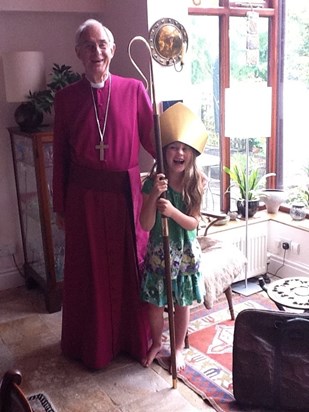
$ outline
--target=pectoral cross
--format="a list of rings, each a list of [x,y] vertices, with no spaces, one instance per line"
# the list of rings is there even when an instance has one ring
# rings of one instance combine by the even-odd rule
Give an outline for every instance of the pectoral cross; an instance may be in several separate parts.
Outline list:
[[[96,148],[94,149],[100,150],[99,156],[100,160],[100,161],[104,161],[104,150],[108,148],[109,146],[105,144],[104,145],[104,141],[100,141],[100,143],[94,147]]]

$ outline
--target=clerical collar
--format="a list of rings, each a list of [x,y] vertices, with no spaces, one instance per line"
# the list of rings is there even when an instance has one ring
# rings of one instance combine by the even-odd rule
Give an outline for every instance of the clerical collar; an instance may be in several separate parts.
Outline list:
[[[88,80],[90,83],[92,88],[97,88],[95,89],[103,88],[105,84],[105,82],[108,78],[109,76],[109,72],[105,77],[103,81],[98,83],[95,83],[91,82],[88,78]]]

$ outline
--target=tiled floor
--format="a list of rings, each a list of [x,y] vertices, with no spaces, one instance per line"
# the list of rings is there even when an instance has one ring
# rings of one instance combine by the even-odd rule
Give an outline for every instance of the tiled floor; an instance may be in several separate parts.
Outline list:
[[[7,369],[17,368],[21,371],[23,376],[22,388],[27,395],[39,392],[45,392],[51,400],[58,412],[136,412],[143,411],[156,412],[175,411],[180,412],[211,411],[215,410],[178,380],[177,389],[173,389],[171,376],[154,362],[152,368],[144,368],[136,362],[124,357],[118,358],[108,367],[103,370],[91,372],[83,368],[81,364],[67,360],[61,354],[59,342],[61,326],[61,312],[52,314],[46,313],[42,293],[37,290],[28,290],[23,287],[0,292],[0,371],[2,375]]]

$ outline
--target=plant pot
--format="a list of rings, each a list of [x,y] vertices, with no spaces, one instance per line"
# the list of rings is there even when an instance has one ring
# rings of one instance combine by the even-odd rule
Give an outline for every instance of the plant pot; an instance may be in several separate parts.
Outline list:
[[[277,213],[282,202],[286,199],[286,195],[284,191],[279,189],[264,189],[260,194],[260,198],[265,204],[267,212],[273,214]]]
[[[293,220],[300,221],[306,218],[306,211],[305,206],[304,204],[300,202],[301,203],[293,203],[292,207],[290,209],[290,216],[291,216]]]
[[[255,199],[257,200],[249,200],[248,203],[248,216],[249,218],[254,216],[258,209],[259,205],[259,199]],[[241,199],[237,201],[237,208],[238,212],[241,216],[245,218],[246,216],[246,203],[245,199]]]
[[[36,109],[35,105],[31,102],[25,102],[18,106],[15,112],[15,121],[20,127],[22,131],[30,132],[36,130],[41,124],[43,120],[43,113]]]

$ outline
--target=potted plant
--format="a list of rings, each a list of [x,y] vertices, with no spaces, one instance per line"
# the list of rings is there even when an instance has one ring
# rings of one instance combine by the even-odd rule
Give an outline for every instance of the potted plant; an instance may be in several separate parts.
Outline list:
[[[261,176],[257,167],[251,169],[250,173],[248,175],[248,185],[247,187],[246,172],[246,166],[239,163],[235,163],[233,167],[229,168],[225,166],[223,168],[224,172],[229,175],[232,182],[228,190],[229,192],[232,186],[238,187],[240,194],[239,198],[237,202],[238,213],[245,217],[246,211],[245,207],[246,203],[246,192],[248,195],[248,217],[252,217],[256,212],[258,208],[259,204],[261,190],[266,179],[271,176],[275,176],[275,173],[268,173]]]
[[[39,112],[50,113],[53,106],[56,92],[69,84],[73,83],[82,78],[80,74],[72,71],[71,66],[54,64],[52,69],[51,76],[51,81],[47,85],[47,89],[42,91],[34,92],[29,91],[29,95],[27,97],[30,101],[36,108]]]
[[[306,165],[302,167],[302,168],[303,173],[304,171],[305,179],[300,181],[297,185],[290,186],[288,191],[287,204],[292,205],[296,203],[303,203],[308,210],[309,205],[309,164]]]

